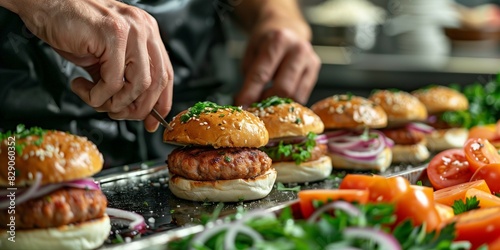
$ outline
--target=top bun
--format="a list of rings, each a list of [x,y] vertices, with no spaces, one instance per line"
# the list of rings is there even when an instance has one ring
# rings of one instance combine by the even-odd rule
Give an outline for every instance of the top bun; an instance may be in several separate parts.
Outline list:
[[[33,128],[30,130],[25,130],[26,133],[19,133],[14,141],[13,136],[8,136],[1,142],[0,153],[0,186],[10,186],[9,177],[12,178],[9,169],[10,165],[15,172],[15,186],[21,187],[33,184],[37,173],[42,173],[41,185],[75,180],[89,177],[101,170],[103,166],[103,159],[102,155],[94,144],[86,138],[59,131],[45,131],[38,128]],[[12,150],[13,143],[18,150]]]
[[[388,120],[389,125],[393,125],[406,123],[414,121],[426,121],[428,114],[425,105],[417,98],[409,93],[404,91],[399,91],[379,90],[370,95],[370,100],[381,106],[387,114]]]
[[[445,86],[431,86],[433,87],[425,88],[413,91],[412,94],[418,98],[426,107],[429,115],[434,114],[438,114],[447,111],[458,111],[467,110],[469,105],[467,98],[463,94],[458,91]]]
[[[310,132],[318,134],[322,133],[324,130],[324,124],[318,115],[308,108],[287,98],[271,97],[261,102],[254,104],[248,111],[259,117],[264,123],[269,133],[269,138],[278,138],[296,136],[305,136]]]
[[[325,128],[330,129],[357,128],[381,128],[387,126],[387,116],[382,107],[367,99],[362,97],[349,95],[333,95],[335,96],[328,97],[315,103],[311,108],[321,119],[323,121]]]
[[[165,129],[163,137],[164,142],[183,145],[190,145],[211,146],[215,148],[228,147],[260,147],[268,144],[269,136],[264,124],[260,119],[251,113],[238,107],[230,106],[221,106],[211,102],[199,102],[192,107],[176,115],[170,123],[172,130]]]

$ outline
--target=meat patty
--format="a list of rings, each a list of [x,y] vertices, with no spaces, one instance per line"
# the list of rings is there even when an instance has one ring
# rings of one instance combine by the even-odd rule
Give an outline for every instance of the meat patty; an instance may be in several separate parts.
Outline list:
[[[224,180],[254,178],[267,171],[270,167],[272,162],[268,155],[258,149],[252,148],[222,148],[216,149],[209,147],[186,147],[174,149],[168,157],[167,162],[170,173],[184,177],[191,180],[206,181]]]
[[[103,217],[107,206],[107,200],[104,194],[99,190],[86,190],[74,188],[64,188],[55,191],[45,196],[30,200],[20,204],[15,208],[15,220],[17,229],[47,228],[84,222],[93,219]],[[9,215],[7,210],[0,210],[0,227],[5,227],[10,222],[9,217],[14,215]]]
[[[409,145],[416,144],[420,142],[425,139],[425,135],[424,133],[412,130],[402,127],[403,128],[399,128],[383,129],[381,130],[387,137],[393,140],[395,144],[404,145]]]
[[[306,161],[313,161],[319,159],[320,157],[325,155],[327,151],[327,145],[325,144],[317,144],[313,149],[311,152],[311,157]],[[282,157],[276,158],[271,157],[272,161],[275,162],[288,162],[295,161],[292,157],[292,155],[286,156],[282,155],[280,156]]]

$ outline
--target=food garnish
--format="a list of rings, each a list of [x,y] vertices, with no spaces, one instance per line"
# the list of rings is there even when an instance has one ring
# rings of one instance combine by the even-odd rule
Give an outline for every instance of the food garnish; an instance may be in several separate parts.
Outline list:
[[[453,205],[452,206],[455,215],[456,215],[469,211],[480,208],[479,203],[481,202],[474,196],[472,197],[467,197],[465,198],[465,202],[462,200],[455,200]]]
[[[186,122],[193,118],[199,117],[200,114],[205,113],[215,113],[220,109],[232,109],[230,110],[241,112],[241,108],[239,107],[228,105],[219,105],[215,103],[207,101],[203,101],[205,102],[199,102],[195,104],[195,105],[188,109],[188,112],[184,114],[180,117],[181,122],[185,123]]]

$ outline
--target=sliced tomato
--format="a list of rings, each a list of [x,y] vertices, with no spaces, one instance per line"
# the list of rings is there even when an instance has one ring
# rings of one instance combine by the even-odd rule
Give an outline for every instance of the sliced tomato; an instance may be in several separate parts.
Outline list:
[[[492,243],[500,237],[500,207],[492,207],[490,208],[478,209],[469,211],[455,216],[456,225],[455,223],[457,236],[455,240],[459,241],[464,240],[470,241],[472,245],[472,250],[484,244]]]
[[[500,197],[498,197],[492,194],[475,188],[470,188],[472,189],[467,190],[465,196],[467,198],[476,197],[476,198],[479,202],[480,209],[481,208],[483,208],[500,206]]]
[[[368,188],[369,192],[369,200],[375,202],[391,202],[398,197],[406,193],[410,188],[410,184],[408,180],[400,176],[395,177],[387,177],[389,178],[384,177],[376,178],[371,184]]]
[[[433,230],[440,229],[441,225],[441,218],[436,208],[434,200],[429,199],[424,190],[410,187],[410,188],[404,195],[400,196],[395,200],[396,208],[395,215],[396,213],[396,223],[399,223],[407,219],[413,220],[414,225],[420,225],[425,222],[427,231],[431,231]]]
[[[342,181],[339,186],[339,189],[368,189],[368,187],[377,179],[379,179],[386,178],[381,176],[375,175],[353,174],[347,174],[342,180]]]
[[[422,190],[426,195],[429,199],[434,200],[434,192],[433,188],[425,186],[413,185],[411,185],[411,188],[414,189]]]
[[[427,175],[432,185],[436,190],[452,186],[469,181],[473,174],[469,167],[469,162],[468,162],[463,149],[449,149],[441,152],[432,158],[428,165],[427,170]]]
[[[368,190],[342,189],[317,189],[313,190],[304,190],[299,192],[298,195],[303,218],[307,218],[314,212],[315,208],[313,202],[318,201],[324,203],[326,203],[337,200],[342,200],[350,202],[356,202],[362,204],[367,203],[369,194]]]
[[[500,193],[500,163],[491,163],[493,164],[488,164],[482,167],[477,170],[476,171],[471,178],[471,181],[479,180],[481,179],[485,180],[489,188],[493,194],[495,194]]]
[[[464,200],[467,190],[474,188],[487,192],[491,193],[489,188],[484,180],[476,180],[478,181],[468,182],[461,184],[438,190],[434,192],[434,200],[439,203],[450,206],[452,206],[455,200]]]
[[[499,239],[493,240],[495,241],[489,243],[488,246],[488,250],[500,250],[500,237],[497,238]]]
[[[489,140],[494,139],[496,136],[497,130],[497,125],[495,124],[489,124],[485,125],[480,125],[472,127],[469,131],[468,138],[481,138]]]
[[[464,150],[466,158],[469,163],[469,166],[473,172],[474,172],[481,167],[491,163],[500,163],[500,156],[497,150],[488,140],[481,138],[471,138],[467,140],[464,146]]]
[[[439,203],[435,203],[436,210],[437,210],[440,217],[442,223],[446,224],[451,221],[454,217],[454,211],[452,207],[450,206],[444,205]]]

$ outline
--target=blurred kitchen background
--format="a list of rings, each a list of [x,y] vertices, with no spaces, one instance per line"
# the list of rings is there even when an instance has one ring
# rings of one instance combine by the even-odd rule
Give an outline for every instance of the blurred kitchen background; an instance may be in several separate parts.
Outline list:
[[[313,31],[313,46],[323,62],[317,85],[310,99],[310,104],[332,94],[349,92],[366,96],[375,88],[396,88],[409,91],[431,84],[442,84],[446,85],[454,83],[462,85],[478,82],[485,83],[495,77],[500,70],[500,1],[467,0],[300,0],[303,12]],[[229,46],[231,56],[238,61],[241,57],[244,47],[244,36],[235,29],[230,28],[232,32]]]

